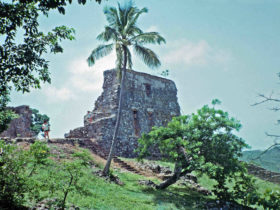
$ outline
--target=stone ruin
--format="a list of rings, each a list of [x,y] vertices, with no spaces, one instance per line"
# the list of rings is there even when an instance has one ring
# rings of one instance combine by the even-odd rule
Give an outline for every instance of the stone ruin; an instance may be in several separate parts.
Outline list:
[[[180,116],[180,108],[177,99],[177,89],[174,82],[168,79],[155,76],[130,70],[127,70],[126,81],[124,86],[123,107],[119,131],[117,139],[115,154],[119,156],[128,157],[135,157],[136,155],[134,151],[137,147],[137,140],[141,135],[143,133],[148,133],[153,126],[165,126],[171,120],[173,116]],[[119,94],[120,89],[116,70],[108,70],[104,72],[103,91],[95,103],[95,107],[90,113],[92,120],[87,120],[89,115],[85,115],[84,126],[75,129],[66,134],[65,133],[65,138],[93,138],[104,150],[108,152],[110,148],[115,125],[118,106]]]
[[[11,121],[8,128],[0,134],[0,137],[7,137],[11,138],[22,137],[33,137],[36,135],[35,134],[30,128],[32,121],[32,112],[29,107],[30,106],[23,105],[22,106],[14,107],[8,107],[8,109],[9,109],[16,113],[19,117]]]

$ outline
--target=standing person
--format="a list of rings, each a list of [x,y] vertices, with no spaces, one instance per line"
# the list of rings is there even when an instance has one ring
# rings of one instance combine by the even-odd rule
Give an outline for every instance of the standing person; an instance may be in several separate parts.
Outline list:
[[[44,133],[44,137],[48,139],[49,141],[49,136],[50,126],[48,120],[44,120],[44,123],[42,125],[42,129]]]
[[[85,124],[92,123],[93,119],[92,113],[89,111],[87,111],[87,113],[85,117],[84,122]]]

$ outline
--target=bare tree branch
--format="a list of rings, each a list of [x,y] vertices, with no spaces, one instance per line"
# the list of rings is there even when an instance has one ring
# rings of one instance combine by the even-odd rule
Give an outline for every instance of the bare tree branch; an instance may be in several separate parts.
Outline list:
[[[272,97],[273,93],[273,90],[269,96],[265,96],[264,94],[259,94],[257,95],[265,100],[259,101],[261,102],[256,102],[256,103],[251,105],[251,106],[255,106],[269,101],[278,102],[280,103],[280,99],[274,98]]]
[[[276,148],[280,150],[280,143],[276,141],[280,140],[280,135],[270,134],[266,132],[264,133],[269,137],[275,138],[274,139],[274,144],[272,145],[261,153],[256,157],[251,159],[251,160],[255,160],[260,159],[261,162],[261,156],[273,148]],[[259,97],[263,99],[262,101],[258,102],[255,103],[250,106],[255,106],[263,103],[270,102],[280,103],[280,98],[276,96],[276,99],[275,96],[273,98],[273,91],[270,92],[272,93],[268,96],[267,96],[263,94],[258,94]],[[271,108],[269,109],[276,112],[280,110],[280,106],[275,106]],[[280,124],[280,120],[277,120],[277,124]],[[280,79],[280,71],[278,74],[278,75]]]
[[[270,108],[270,110],[275,111],[275,112],[280,110],[280,107],[272,107],[274,108]]]
[[[265,134],[270,137],[273,137],[280,138],[280,135],[278,135],[268,134],[266,131]]]
[[[261,153],[256,157],[251,159],[251,160],[255,160],[260,159],[262,155],[263,155],[270,150],[275,147],[276,147],[280,146],[280,143],[276,143],[272,145]]]

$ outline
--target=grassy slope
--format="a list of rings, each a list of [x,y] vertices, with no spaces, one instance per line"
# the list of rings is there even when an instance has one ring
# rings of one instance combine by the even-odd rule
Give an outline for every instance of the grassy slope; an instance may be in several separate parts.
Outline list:
[[[138,180],[142,180],[146,177],[130,173],[125,173],[115,172],[125,184],[124,186],[119,186],[113,183],[109,184],[101,178],[95,177],[89,173],[82,180],[88,188],[92,194],[88,196],[82,196],[78,194],[72,194],[69,200],[70,203],[74,203],[80,207],[94,209],[158,209],[200,209],[207,200],[208,199],[195,192],[176,186],[164,191],[158,191],[138,184]]]
[[[92,173],[94,171],[102,168],[102,163],[98,162],[96,168],[85,169],[83,177],[80,178],[80,183],[88,193],[82,195],[76,192],[70,192],[66,202],[69,204],[73,204],[83,209],[137,209],[203,209],[204,204],[211,199],[185,187],[174,185],[165,190],[161,191],[138,184],[138,180],[145,180],[149,179],[144,176],[139,175],[127,172],[120,171],[120,169],[115,169],[113,174],[117,175],[124,184],[123,187],[113,183],[110,183]],[[71,152],[71,148],[62,148],[58,145],[50,145],[51,149],[57,153],[53,156],[56,161],[58,158],[69,159]],[[62,191],[50,195],[49,192],[42,189],[40,192],[41,199],[52,198],[62,198],[63,196]],[[46,179],[47,170],[52,170],[49,168],[41,168],[36,175],[38,180],[42,179]],[[31,207],[35,205],[35,202],[30,201],[25,204]],[[156,183],[160,182],[155,178],[148,178]]]
[[[92,171],[100,169],[98,168],[89,169],[85,170],[85,175],[80,179],[81,185],[89,192],[85,195],[82,195],[76,192],[71,192],[66,202],[84,209],[146,209],[204,209],[205,203],[213,199],[211,196],[204,196],[184,186],[174,185],[170,186],[168,189],[161,191],[137,184],[139,180],[144,180],[149,179],[143,176],[127,172],[122,172],[118,169],[114,170],[114,174],[118,175],[124,185],[120,186],[113,183],[109,183],[103,179],[94,175]],[[263,181],[258,179],[258,184],[260,187],[260,191],[264,191],[268,187],[280,190],[280,186]],[[199,183],[210,190],[214,182],[205,176],[199,178]],[[62,149],[56,147],[56,150],[60,152],[59,156],[64,158],[68,156]],[[158,162],[158,164],[172,167],[172,163]],[[44,170],[41,170],[38,176],[44,176]],[[47,192],[43,192],[45,198],[50,196]],[[159,184],[159,180],[154,178],[151,180]],[[60,192],[54,196],[62,196],[62,192]],[[98,165],[102,167],[102,163]],[[31,203],[28,204],[32,207]]]

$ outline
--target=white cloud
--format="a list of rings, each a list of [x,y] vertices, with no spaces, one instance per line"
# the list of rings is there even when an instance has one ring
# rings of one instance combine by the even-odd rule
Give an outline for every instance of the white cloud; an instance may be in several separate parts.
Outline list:
[[[70,83],[76,91],[86,91],[84,92],[100,90],[102,88],[103,78],[103,71],[109,69],[111,69],[115,67],[115,63],[116,57],[115,53],[113,53],[97,61],[94,66],[90,67],[89,67],[85,58],[77,59],[72,61],[69,66],[70,76],[69,81]]]
[[[51,102],[50,103],[59,101],[59,102],[63,101],[67,101],[75,98],[75,96],[71,90],[65,87],[61,88],[60,89],[52,86],[46,86],[43,90],[43,91],[47,98],[47,102]]]
[[[159,30],[159,28],[157,26],[153,25],[151,26],[144,31],[145,32],[158,32]]]
[[[176,41],[170,42],[169,42],[167,46],[167,53],[163,54],[163,58],[162,60],[168,64],[173,64],[196,65],[203,65],[211,63],[223,64],[223,65],[230,61],[231,57],[230,53],[224,50],[217,49],[215,48],[210,46],[207,41],[203,40],[201,40],[197,42],[192,42],[185,39],[184,39]]]
[[[89,67],[86,60],[86,57],[78,58],[73,60],[69,62],[68,69],[69,77],[65,78],[64,83],[62,88],[58,88],[54,85],[50,86],[44,86],[42,89],[48,103],[52,103],[71,100],[79,100],[79,97],[83,94],[90,94],[99,92],[102,90],[103,78],[103,72],[106,70],[111,69],[115,67],[115,63],[116,57],[115,53],[113,53],[97,61],[93,67]]]

